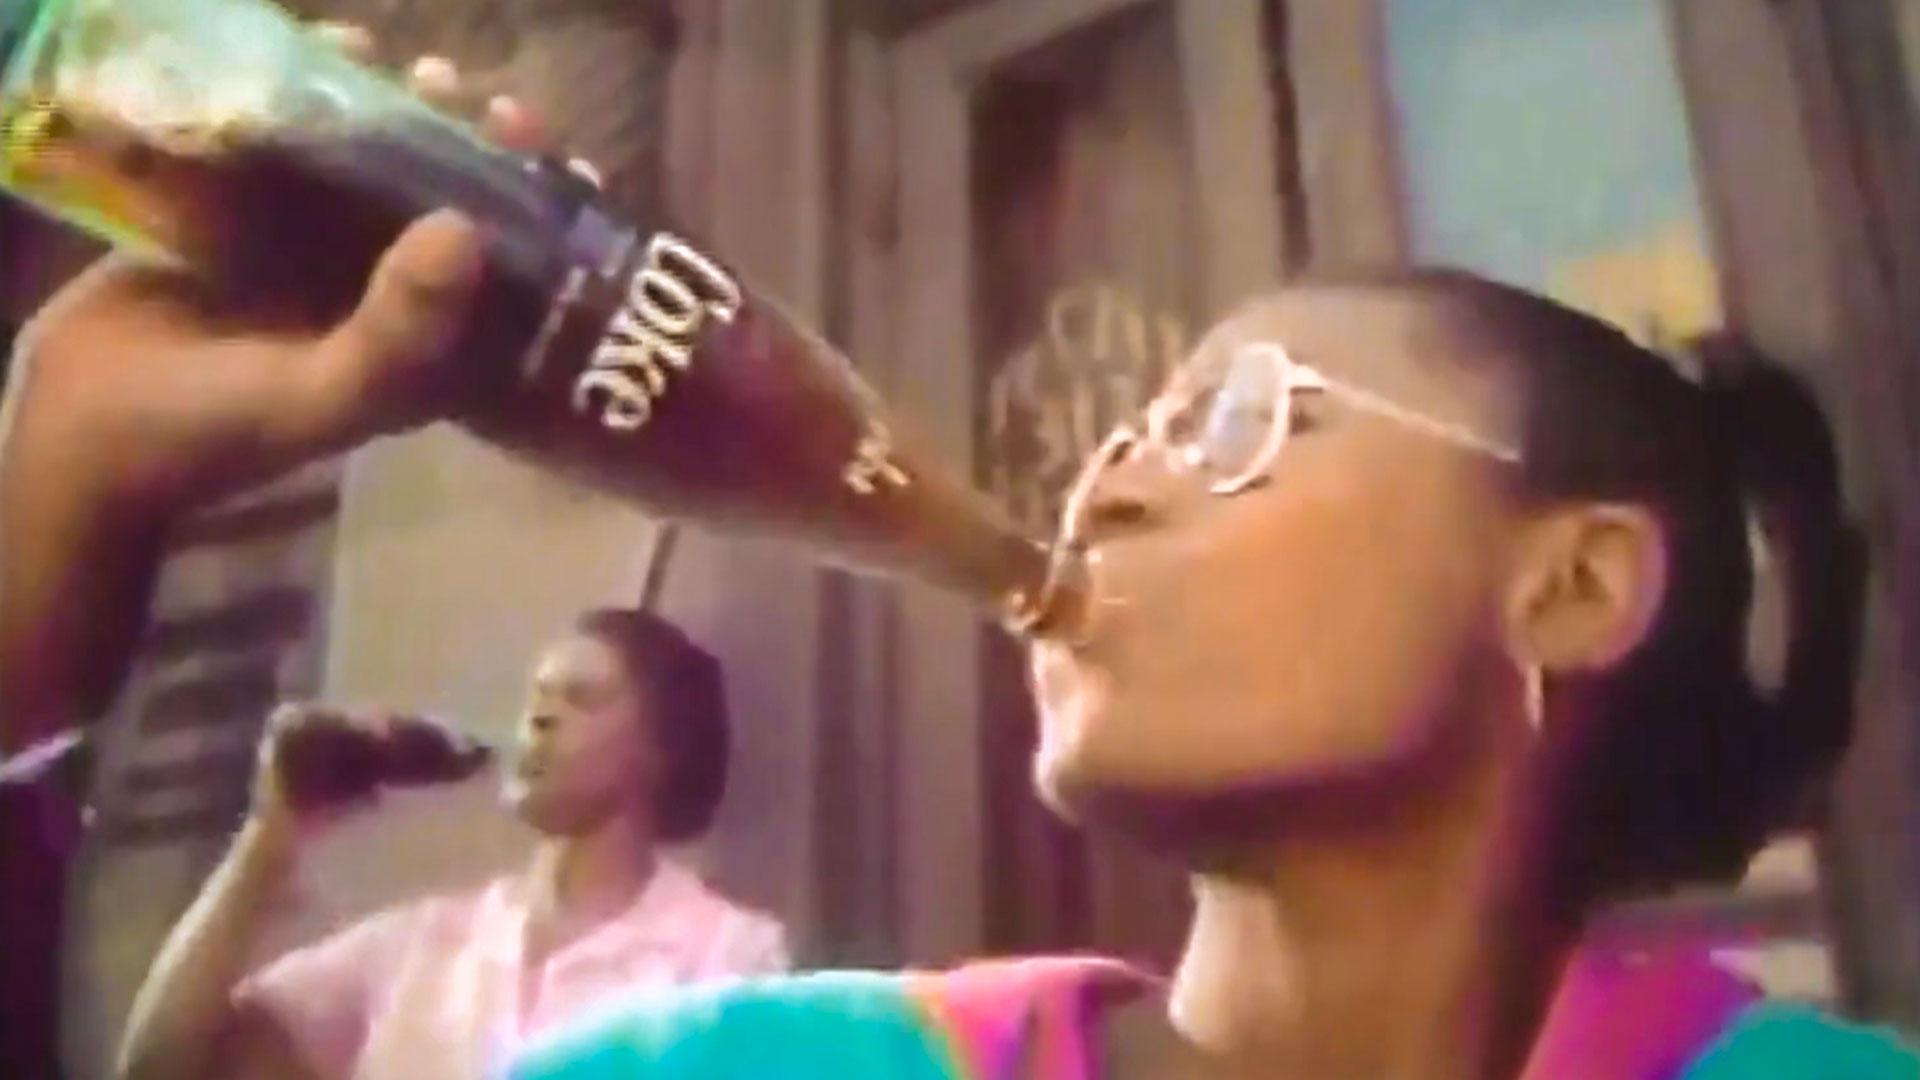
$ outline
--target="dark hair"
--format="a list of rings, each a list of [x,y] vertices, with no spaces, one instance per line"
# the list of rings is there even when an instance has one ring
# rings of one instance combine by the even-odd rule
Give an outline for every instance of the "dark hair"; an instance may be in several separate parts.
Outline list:
[[[1524,401],[1522,491],[1532,501],[1614,499],[1650,507],[1665,528],[1670,562],[1667,590],[1649,638],[1618,668],[1580,681],[1600,707],[1596,721],[1561,735],[1558,803],[1548,824],[1551,900],[1561,911],[1578,912],[1592,903],[1688,881],[1737,878],[1771,832],[1785,825],[1849,740],[1863,548],[1843,512],[1833,442],[1819,407],[1802,381],[1730,337],[1698,342],[1699,383],[1611,326],[1546,299],[1454,270],[1408,271],[1375,284],[1411,295],[1438,319],[1442,335],[1471,364],[1493,362],[1520,383]],[[1786,602],[1786,662],[1777,689],[1763,691],[1753,677],[1747,649],[1754,583],[1750,523],[1758,525],[1774,551]]]
[[[652,709],[653,734],[665,760],[665,783],[658,794],[657,825],[661,839],[674,843],[696,839],[710,827],[725,791],[731,745],[731,733],[722,669],[718,660],[674,625],[648,611],[633,609],[597,609],[581,615],[574,625],[577,631],[613,647],[633,681],[642,688]]]

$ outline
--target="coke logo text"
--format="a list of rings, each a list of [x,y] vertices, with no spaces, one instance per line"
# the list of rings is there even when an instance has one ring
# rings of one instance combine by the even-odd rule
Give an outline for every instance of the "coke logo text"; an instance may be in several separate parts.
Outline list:
[[[573,402],[576,411],[597,416],[605,428],[622,434],[638,430],[651,418],[655,404],[668,389],[670,372],[687,370],[700,334],[710,320],[730,324],[744,303],[742,289],[726,270],[677,237],[662,233],[649,240],[639,272],[631,279],[626,296],[589,363],[574,385]]]

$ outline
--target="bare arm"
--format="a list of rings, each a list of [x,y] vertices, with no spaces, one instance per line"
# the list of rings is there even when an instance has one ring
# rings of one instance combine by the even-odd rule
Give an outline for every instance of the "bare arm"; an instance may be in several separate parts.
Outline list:
[[[269,1003],[258,987],[238,995],[261,930],[277,912],[309,836],[356,804],[352,801],[321,803],[288,787],[287,776],[298,775],[297,747],[308,724],[338,724],[339,716],[323,709],[287,704],[269,718],[254,777],[254,809],[226,855],[164,943],[135,999],[119,1054],[117,1074],[125,1080],[304,1077],[325,1066],[318,1062],[302,1069],[293,1029],[316,1008],[353,1019],[365,1014],[361,988],[367,965],[365,954],[379,924],[371,920],[296,955],[338,957],[334,967],[353,973],[348,979],[313,979],[311,958],[295,999],[308,1014],[287,1013],[288,1002]],[[285,984],[298,961],[288,956],[259,977]]]
[[[166,940],[137,995],[119,1055],[118,1075],[126,1080],[170,1080],[174,1078],[303,1076],[287,1039],[264,1010],[235,1008],[234,995],[259,934],[294,866],[296,851],[290,823],[268,815],[251,818],[200,894]]]

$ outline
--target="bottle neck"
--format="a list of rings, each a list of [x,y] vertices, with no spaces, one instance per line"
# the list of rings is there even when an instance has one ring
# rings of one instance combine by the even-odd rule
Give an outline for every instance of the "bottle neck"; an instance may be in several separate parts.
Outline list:
[[[556,256],[563,275],[497,416],[468,418],[481,433],[668,518],[798,541],[826,561],[856,572],[915,580],[961,594],[1018,635],[1053,633],[1078,622],[1084,569],[1024,534],[960,475],[894,440],[884,407],[845,356],[772,300],[749,290],[730,270],[670,230],[628,228],[590,199],[579,200]]]

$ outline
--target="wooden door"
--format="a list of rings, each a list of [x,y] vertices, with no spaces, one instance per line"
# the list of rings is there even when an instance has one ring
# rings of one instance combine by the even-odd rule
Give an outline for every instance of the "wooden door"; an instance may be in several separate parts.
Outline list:
[[[905,414],[927,421],[922,437],[973,472],[1036,531],[1048,531],[1076,464],[1111,424],[1138,407],[1198,328],[1232,302],[1279,278],[1286,253],[1271,23],[1261,0],[991,0],[919,24],[884,46],[876,79],[890,108],[895,232],[880,271],[856,276],[855,307],[891,316],[856,318],[857,351],[896,358],[881,378]],[[902,597],[895,669],[898,736],[899,915],[904,949],[915,961],[964,954],[1087,945],[1160,960],[1171,952],[1184,919],[1185,883],[1173,869],[1103,838],[1085,839],[1054,822],[1036,802],[1029,781],[1034,722],[1018,651],[960,607],[925,592]]]

